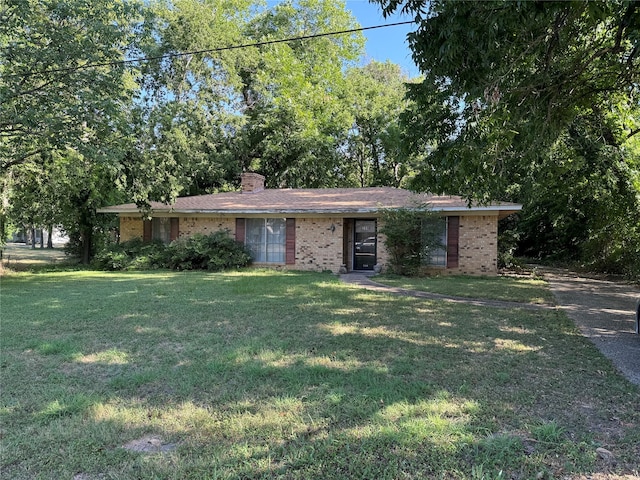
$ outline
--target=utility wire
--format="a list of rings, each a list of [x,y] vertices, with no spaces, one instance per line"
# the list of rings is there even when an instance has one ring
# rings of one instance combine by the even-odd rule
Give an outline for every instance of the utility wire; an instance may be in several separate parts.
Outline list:
[[[415,23],[415,21],[405,21],[395,23],[378,25],[366,27],[362,27],[346,30],[322,33],[282,39],[257,42],[256,43],[244,44],[185,52],[171,53],[157,56],[145,57],[99,63],[94,63],[71,67],[67,67],[15,74],[6,75],[5,78],[16,77],[21,77],[25,78],[31,76],[70,72],[106,66],[116,66],[134,63],[144,62],[206,53],[210,53],[254,47],[305,40],[330,36],[340,35],[382,28],[411,24]]]

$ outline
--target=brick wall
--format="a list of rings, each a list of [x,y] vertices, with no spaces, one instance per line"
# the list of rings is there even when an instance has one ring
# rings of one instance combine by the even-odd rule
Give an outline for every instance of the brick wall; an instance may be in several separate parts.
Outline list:
[[[207,235],[220,230],[229,230],[232,237],[235,235],[235,218],[225,217],[212,218],[204,217],[181,217],[179,220],[179,228],[180,236],[190,236],[196,233]]]
[[[331,270],[336,274],[343,263],[343,218],[296,218],[296,262],[293,268],[300,270],[309,270],[314,271]]]
[[[143,222],[141,217],[120,217],[120,241],[123,242],[131,240],[137,238],[143,238]]]
[[[343,217],[317,218],[296,218],[296,243],[295,264],[287,267],[292,269],[312,271],[332,270],[336,274],[343,263],[350,264],[343,254]],[[497,274],[497,216],[461,216],[459,235],[459,267],[454,269],[434,268],[429,273],[442,274],[491,275]],[[181,217],[179,223],[180,236],[188,236],[198,233],[207,234],[220,230],[228,229],[232,238],[235,234],[235,218]],[[121,242],[143,236],[143,226],[141,217],[120,217]],[[378,233],[377,257],[378,263],[384,266],[388,263],[389,256],[384,245],[384,236]],[[335,227],[332,232],[331,225]]]
[[[459,267],[456,269],[449,269],[446,273],[452,273],[470,275],[497,275],[497,230],[498,216],[460,216],[459,244]]]

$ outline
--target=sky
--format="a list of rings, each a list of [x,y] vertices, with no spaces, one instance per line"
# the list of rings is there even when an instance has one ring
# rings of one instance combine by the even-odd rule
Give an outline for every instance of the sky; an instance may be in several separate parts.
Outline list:
[[[406,38],[407,34],[415,29],[416,25],[402,25],[365,31],[363,33],[367,39],[365,63],[371,60],[384,61],[388,60],[401,66],[404,73],[411,77],[419,76],[419,71],[412,59]],[[412,20],[412,18],[396,14],[386,19],[382,15],[381,7],[376,4],[372,4],[367,0],[346,0],[346,8],[351,11],[362,27],[374,26]]]
[[[415,29],[415,25],[403,25],[363,31],[363,33],[367,40],[366,45],[366,54],[362,64],[367,63],[372,60],[383,62],[388,60],[401,66],[403,72],[411,78],[419,76],[419,71],[412,59],[406,38],[407,34]],[[368,27],[412,20],[410,16],[403,16],[396,14],[386,19],[382,16],[382,8],[377,4],[372,4],[367,0],[346,0],[346,9],[350,11],[362,27]],[[266,4],[271,6],[283,0],[267,0]]]

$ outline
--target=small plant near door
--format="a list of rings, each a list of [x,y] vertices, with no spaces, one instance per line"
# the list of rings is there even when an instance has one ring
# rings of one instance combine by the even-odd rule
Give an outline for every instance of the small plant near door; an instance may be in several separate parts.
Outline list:
[[[391,272],[400,275],[413,276],[418,275],[432,252],[443,246],[440,237],[440,233],[436,230],[424,227],[435,222],[442,217],[430,210],[427,205],[421,204],[411,208],[386,209],[382,211],[380,232],[385,236],[384,242],[390,257],[389,263]]]

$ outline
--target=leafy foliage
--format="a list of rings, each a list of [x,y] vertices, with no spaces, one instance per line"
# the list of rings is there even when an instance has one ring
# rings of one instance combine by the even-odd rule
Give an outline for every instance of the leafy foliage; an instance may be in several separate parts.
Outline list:
[[[370,186],[400,186],[410,172],[409,164],[411,156],[407,150],[403,148],[403,139],[400,127],[400,116],[409,103],[405,98],[406,88],[404,84],[410,80],[401,72],[400,67],[389,62],[381,63],[373,61],[363,67],[350,69],[347,74],[350,108],[353,112],[353,123],[346,140],[345,156],[349,166],[353,168],[351,175],[357,179],[354,183],[361,187]]]
[[[0,7],[0,123],[0,172],[4,172],[12,166],[28,162],[40,153],[73,148],[96,159],[113,158],[115,145],[107,140],[115,129],[124,128],[122,107],[130,98],[135,84],[129,70],[106,65],[92,68],[82,68],[88,64],[102,64],[122,60],[126,51],[135,47],[136,25],[142,16],[141,2],[100,0],[90,2],[14,0],[6,0]]]
[[[429,211],[427,205],[419,205],[414,208],[402,208],[386,209],[382,211],[380,232],[385,236],[384,243],[390,255],[390,266],[392,273],[411,276],[419,274],[423,269],[423,267],[431,252],[442,246],[436,232],[431,229],[423,227],[434,221],[441,218],[438,214]]]
[[[169,268],[179,270],[191,270],[202,269],[212,271],[220,271],[239,268],[248,265],[251,261],[251,255],[244,245],[231,238],[228,231],[218,231],[208,235],[198,234],[188,237],[178,238],[167,247],[165,254],[165,265]]]
[[[482,202],[497,199],[523,202],[522,250],[541,256],[550,255],[571,256],[589,264],[615,270],[629,265],[640,276],[637,242],[638,214],[640,210],[640,158],[636,144],[640,126],[640,4],[636,2],[511,2],[503,1],[465,2],[445,0],[378,0],[386,13],[399,9],[415,15],[419,29],[408,36],[414,58],[424,75],[424,82],[407,86],[411,102],[403,117],[409,147],[423,157],[413,187],[438,193],[459,194]]]
[[[135,239],[110,246],[97,254],[93,264],[98,268],[105,270],[143,270],[165,268],[176,270],[199,270],[220,271],[244,267],[251,262],[250,254],[243,245],[235,241],[229,236],[227,231],[219,231],[208,235],[198,234],[185,238],[179,238],[167,245],[158,241],[146,243],[139,239]]]
[[[406,177],[408,161],[400,146],[399,114],[403,107],[404,79],[396,66],[375,63],[362,68],[353,68],[363,51],[364,38],[361,32],[235,49],[225,47],[358,28],[357,22],[341,0],[293,0],[267,6],[251,0],[203,0],[94,2],[11,0],[0,8],[0,117],[0,172],[3,177],[0,225],[10,222],[32,226],[46,221],[64,225],[86,263],[94,252],[93,239],[102,229],[95,208],[131,200],[145,212],[153,200],[170,203],[176,196],[226,191],[237,188],[241,171],[252,170],[266,175],[268,187],[325,187],[398,184]],[[115,63],[137,57],[149,57],[150,61]]]
[[[97,253],[92,263],[98,269],[111,271],[126,270],[142,270],[162,268],[165,263],[165,254],[166,246],[161,242],[154,242],[146,243],[139,239],[133,239],[128,241],[120,243],[113,243]]]

